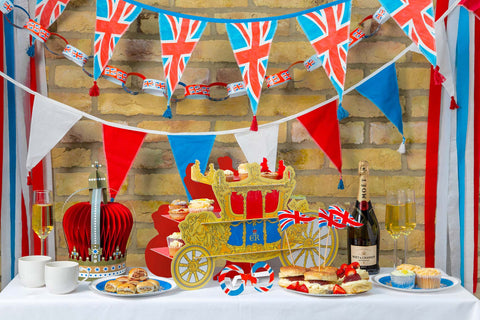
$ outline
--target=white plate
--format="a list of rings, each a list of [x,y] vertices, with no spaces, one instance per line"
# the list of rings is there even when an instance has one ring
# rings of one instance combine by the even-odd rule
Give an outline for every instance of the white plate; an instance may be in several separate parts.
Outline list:
[[[149,276],[149,279],[155,280],[159,282],[160,288],[158,291],[142,293],[138,294],[119,294],[111,292],[104,291],[105,284],[109,281],[118,278],[118,276],[114,276],[112,277],[107,277],[98,279],[92,282],[89,286],[90,290],[101,294],[118,297],[126,297],[130,298],[151,296],[158,295],[164,293],[169,292],[176,288],[176,285],[174,281],[169,279],[159,277],[155,277]]]
[[[440,288],[430,289],[424,289],[416,287],[409,289],[400,288],[392,287],[391,283],[390,274],[379,274],[374,277],[373,280],[378,285],[391,289],[405,292],[422,293],[441,291],[451,288],[455,286],[459,283],[459,280],[456,278],[448,276],[442,276],[441,279]]]
[[[340,297],[355,296],[360,295],[364,293],[369,292],[367,291],[356,294],[322,294],[308,293],[294,290],[281,287],[285,290],[285,291],[295,293],[309,296],[320,297]]]

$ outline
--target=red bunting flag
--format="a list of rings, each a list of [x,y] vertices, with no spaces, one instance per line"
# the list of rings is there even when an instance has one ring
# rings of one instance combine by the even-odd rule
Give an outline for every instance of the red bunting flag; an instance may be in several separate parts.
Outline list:
[[[127,175],[139,150],[143,143],[146,133],[104,125],[103,126],[103,131],[104,149],[106,160],[108,179],[108,183],[110,190],[110,195],[113,200],[115,198]]]
[[[305,128],[309,133],[312,138],[332,162],[337,168],[340,173],[342,165],[341,150],[339,127],[337,117],[337,99],[323,106],[297,118],[297,119]]]

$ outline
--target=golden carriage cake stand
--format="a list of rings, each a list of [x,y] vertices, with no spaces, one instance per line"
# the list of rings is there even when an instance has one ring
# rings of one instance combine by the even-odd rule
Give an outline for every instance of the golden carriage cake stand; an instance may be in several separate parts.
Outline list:
[[[302,265],[306,267],[315,266],[319,263],[329,265],[335,257],[338,247],[338,237],[336,231],[330,231],[326,228],[319,229],[317,220],[307,224],[295,224],[282,233],[278,223],[277,212],[288,208],[309,214],[319,215],[315,212],[310,212],[307,201],[290,198],[296,183],[294,169],[290,166],[286,167],[282,177],[278,179],[263,177],[260,165],[256,163],[247,164],[248,177],[240,181],[228,182],[224,170],[215,170],[212,163],[205,175],[201,173],[198,160],[192,167],[192,180],[211,185],[221,209],[219,216],[210,211],[191,213],[178,225],[185,244],[174,256],[171,266],[171,273],[176,284],[181,288],[187,290],[198,289],[207,284],[212,277],[216,259],[220,258],[235,262],[248,262],[253,263],[279,257],[283,265]],[[319,240],[321,249],[319,253]]]

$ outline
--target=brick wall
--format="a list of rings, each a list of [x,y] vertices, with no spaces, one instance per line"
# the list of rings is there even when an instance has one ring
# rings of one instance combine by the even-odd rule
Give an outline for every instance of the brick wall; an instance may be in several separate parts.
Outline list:
[[[354,92],[345,96],[343,105],[351,115],[340,122],[345,190],[337,190],[338,172],[296,120],[279,125],[278,159],[283,159],[297,171],[297,186],[294,193],[305,195],[314,209],[336,203],[349,208],[357,193],[357,168],[359,159],[369,160],[371,169],[370,193],[382,229],[380,262],[382,266],[392,266],[393,241],[384,229],[385,209],[385,189],[414,188],[417,195],[417,227],[409,238],[410,262],[424,265],[424,180],[429,78],[429,65],[421,55],[409,53],[397,62],[397,71],[408,152],[402,155],[396,152],[402,138],[393,126],[371,102]],[[50,97],[103,119],[144,128],[174,132],[212,131],[248,127],[251,119],[251,113],[246,96],[219,102],[204,100],[186,100],[172,104],[173,120],[161,118],[167,103],[165,99],[143,94],[135,96],[127,94],[119,87],[105,80],[99,80],[100,96],[91,98],[87,93],[93,81],[69,61],[47,53],[47,77]],[[117,199],[128,200],[135,208],[135,231],[132,236],[127,262],[129,266],[145,266],[144,250],[151,238],[156,235],[150,214],[160,206],[185,195],[166,136],[148,135]],[[67,252],[61,224],[62,218],[61,205],[71,193],[86,186],[91,164],[95,159],[105,164],[100,124],[87,120],[80,120],[52,152],[56,206],[57,259],[67,259]],[[295,82],[263,91],[258,111],[259,123],[267,123],[301,111],[337,94],[321,68],[309,73],[302,66],[293,69]],[[117,45],[110,64],[126,71],[140,72],[149,78],[163,79],[157,14],[144,10]],[[322,4],[325,0],[227,0],[209,1],[187,0],[142,0],[146,3],[179,12],[218,18],[249,18],[285,14]],[[209,24],[195,50],[182,79],[186,83],[234,82],[242,80],[223,24]],[[393,21],[388,21],[375,36],[360,43],[349,51],[346,89],[389,61],[409,45],[410,41]],[[71,44],[88,54],[92,54],[95,14],[95,0],[71,0],[66,10],[51,29],[67,38]],[[280,21],[272,46],[267,75],[287,68],[292,62],[310,57],[315,52],[294,19]],[[246,160],[232,135],[217,136],[210,160],[215,163],[218,157],[228,155],[238,164]],[[352,27],[380,6],[376,0],[353,0]],[[334,265],[346,262],[346,232],[340,231],[340,248]],[[87,200],[85,191],[76,200]],[[403,251],[403,240],[398,247]]]

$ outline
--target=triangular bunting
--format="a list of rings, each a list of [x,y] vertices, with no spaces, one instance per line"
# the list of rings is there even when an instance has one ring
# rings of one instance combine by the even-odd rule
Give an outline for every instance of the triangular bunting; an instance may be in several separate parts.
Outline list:
[[[108,183],[110,191],[110,197],[114,200],[121,187],[137,155],[139,150],[143,143],[146,133],[104,125],[103,126],[103,131],[104,151],[106,159],[107,173]]]
[[[256,122],[256,117],[262,86],[266,73],[270,48],[277,26],[277,20],[268,21],[241,23],[227,23],[226,28],[232,49],[238,65],[240,69],[250,103],[251,108],[254,116],[251,128],[254,131],[258,130]]]
[[[268,162],[268,166],[273,172],[276,167],[276,163],[278,140],[278,134],[279,124],[266,127],[262,127],[257,131],[247,131],[235,134],[235,137],[249,163],[255,162],[260,164],[265,157]]]
[[[210,154],[216,137],[216,135],[196,135],[192,136],[182,135],[169,135],[168,138],[176,164],[178,170],[187,194],[188,199],[191,200],[191,196],[185,184],[184,179],[186,175],[186,169],[190,163],[193,163],[199,159],[201,172],[205,172]]]
[[[434,16],[433,4],[432,0],[378,0],[381,4],[410,39],[417,45],[421,52],[434,67],[436,66],[436,46],[435,39]]]
[[[172,95],[181,78],[192,53],[196,45],[200,39],[207,24],[206,22],[193,20],[169,15],[161,13],[159,17],[160,36],[162,53],[162,60],[167,91],[167,110],[163,116],[171,119],[170,100]]]
[[[337,110],[337,101],[335,100],[323,106],[297,118],[297,119],[306,129],[312,138],[336,167],[341,174],[342,171],[342,166],[341,147],[339,129],[336,108]]]
[[[94,80],[97,80],[101,75],[112,55],[115,47],[117,43],[133,21],[136,19],[141,12],[141,8],[121,0],[96,0],[96,18],[94,44]]]
[[[393,63],[357,87],[356,90],[365,97],[377,106],[382,112],[397,128],[403,137],[403,128],[402,111],[399,99],[399,91],[395,64]]]
[[[297,17],[297,21],[315,50],[325,70],[328,77],[334,86],[339,95],[339,100],[341,105],[344,88],[345,77],[347,66],[347,56],[349,44],[349,32],[351,12],[351,1],[347,1],[342,3],[302,15]]]
[[[78,120],[82,117],[82,113],[75,109],[67,106],[43,96],[37,94],[34,101],[32,116],[28,150],[26,164],[28,172],[38,164],[65,135]]]
[[[48,29],[58,18],[63,12],[70,0],[37,0],[35,10],[35,18],[36,22],[43,26],[44,28]]]

